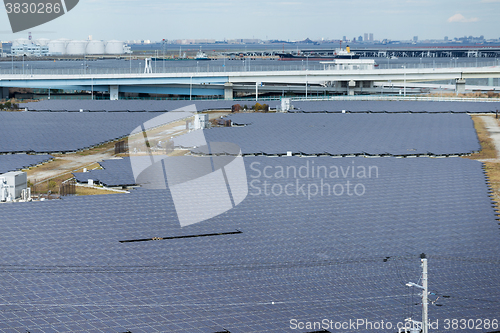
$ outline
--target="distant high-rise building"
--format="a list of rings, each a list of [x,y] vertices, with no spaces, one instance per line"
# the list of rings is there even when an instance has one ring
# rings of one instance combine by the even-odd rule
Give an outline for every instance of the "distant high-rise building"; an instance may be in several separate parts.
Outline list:
[[[369,36],[369,41],[373,42],[373,33],[370,33]]]
[[[342,40],[344,41],[348,40],[346,38],[346,36],[343,36]]]
[[[368,34],[366,33],[364,33],[364,39],[362,40],[367,41],[368,41]]]
[[[445,36],[444,39],[444,41],[448,41],[448,36]]]
[[[417,42],[418,40],[418,36],[414,36],[413,38],[413,42]]]
[[[359,36],[358,39],[359,42],[362,42],[363,41],[363,37],[361,36]]]

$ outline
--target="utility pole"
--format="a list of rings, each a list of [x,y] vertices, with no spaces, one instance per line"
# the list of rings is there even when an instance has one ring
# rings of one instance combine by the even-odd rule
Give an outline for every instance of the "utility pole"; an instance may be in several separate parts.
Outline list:
[[[428,283],[427,260],[426,256],[423,252],[421,255],[422,269],[422,284],[423,288],[422,299],[422,329],[423,333],[428,333]]]
[[[408,282],[405,286],[412,287],[416,287],[422,290],[422,322],[415,321],[411,318],[405,319],[413,324],[410,330],[411,333],[420,332],[420,328],[422,333],[428,333],[428,322],[429,324],[428,315],[428,273],[427,260],[426,256],[423,252],[420,256],[421,260],[422,274],[422,285],[419,285],[412,282]],[[420,324],[420,326],[415,328],[414,324]]]

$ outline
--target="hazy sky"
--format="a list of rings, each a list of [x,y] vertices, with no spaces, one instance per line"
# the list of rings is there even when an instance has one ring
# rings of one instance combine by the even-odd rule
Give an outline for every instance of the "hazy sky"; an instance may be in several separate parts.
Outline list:
[[[235,38],[247,38],[301,40],[308,37],[312,39],[339,39],[345,35],[348,39],[372,32],[375,39],[410,39],[417,34],[420,39],[441,39],[445,36],[454,37],[483,35],[487,38],[500,38],[500,0],[314,0],[310,1],[300,0],[217,0],[213,1],[187,0],[80,0],[79,4],[65,15],[53,21],[31,29],[34,38],[57,38],[86,39],[90,34],[95,39],[116,39],[123,40],[146,39],[157,41],[163,39],[208,38],[220,40]],[[4,8],[0,13],[0,40],[6,41],[27,36],[28,31],[12,34],[7,15]]]

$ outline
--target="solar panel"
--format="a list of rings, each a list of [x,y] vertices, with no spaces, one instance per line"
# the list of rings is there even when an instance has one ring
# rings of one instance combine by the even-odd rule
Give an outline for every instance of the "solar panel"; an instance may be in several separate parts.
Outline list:
[[[10,171],[16,171],[24,169],[43,163],[52,159],[53,157],[49,155],[38,155],[16,154],[10,154],[8,155],[0,155],[0,174],[6,173]]]
[[[137,112],[130,113],[104,112],[56,112],[1,112],[0,117],[0,130],[2,137],[0,144],[0,152],[36,152],[40,153],[61,152],[68,152],[86,149],[109,141],[127,136],[137,126],[158,115],[157,113]],[[173,121],[183,118],[182,114],[175,112],[167,114],[163,119],[167,122]]]
[[[119,100],[115,101],[107,100],[41,100],[43,101],[33,102],[21,103],[19,108],[25,108],[31,111],[54,111],[58,110],[69,111],[116,111],[154,111],[158,112],[171,111],[194,104],[196,104],[198,111],[213,109],[231,109],[232,105],[239,104],[242,106],[246,105],[249,109],[258,102],[261,104],[269,104],[273,107],[279,103],[279,101],[243,101],[221,100],[129,100]]]
[[[494,112],[500,108],[500,103],[496,102],[450,102],[428,101],[352,101],[333,100],[335,101],[292,101],[294,109],[289,112],[328,112],[341,113],[343,109],[348,112],[400,113],[405,112],[420,113],[424,112],[429,113],[489,113]]]
[[[424,251],[429,257],[429,286],[442,306],[430,305],[430,319],[442,324],[445,318],[498,318],[500,293],[499,230],[481,163],[459,158],[363,158],[295,157],[244,157],[250,190],[247,198],[235,208],[206,221],[183,228],[179,226],[174,204],[168,190],[135,190],[128,194],[66,198],[62,200],[1,205],[0,210],[0,289],[0,329],[21,331],[206,332],[310,332],[318,329],[293,329],[291,321],[316,322],[326,318],[335,323],[358,319],[398,323],[411,313],[418,317],[421,306],[413,304],[405,282],[418,281],[420,271],[418,255]],[[213,237],[177,238],[120,244],[120,240],[227,232],[236,229],[242,233]],[[371,331],[362,326],[349,331]],[[211,184],[207,183],[199,191],[210,190]],[[489,331],[484,329],[463,332]],[[319,190],[313,195],[315,184]]]
[[[291,101],[294,108],[289,112],[326,112],[341,113],[343,109],[348,112],[401,113],[401,112],[424,113],[492,113],[500,108],[500,102],[476,102],[406,101],[352,101],[346,100],[304,101]],[[116,101],[104,100],[44,100],[36,102],[21,103],[19,107],[34,111],[162,111],[171,111],[195,103],[198,110],[230,109],[233,104],[247,105],[249,109],[257,102],[248,100],[195,100],[191,101],[187,100],[120,100]],[[281,103],[278,99],[269,101],[259,100],[259,104],[268,104],[273,109]]]
[[[98,182],[106,186],[116,187],[117,186],[128,186],[136,184],[132,170],[129,156],[122,159],[105,160],[99,163],[103,169],[91,170],[87,172],[73,173],[77,181],[81,183],[88,183],[88,179],[92,179],[96,183]]]
[[[295,154],[315,155],[319,154],[342,155],[356,154],[405,156],[410,155],[441,155],[468,154],[481,150],[472,121],[469,115],[435,114],[269,114],[260,113],[250,114],[231,114],[230,118],[237,127],[218,127],[205,130],[206,140],[212,142],[233,142],[240,146],[243,154],[285,154],[289,151]],[[175,144],[181,147],[192,147],[196,145],[193,132],[175,139]]]

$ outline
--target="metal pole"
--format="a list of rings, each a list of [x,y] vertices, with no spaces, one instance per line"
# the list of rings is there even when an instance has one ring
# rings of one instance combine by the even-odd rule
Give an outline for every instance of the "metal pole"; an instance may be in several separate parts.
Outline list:
[[[404,67],[404,97],[406,97],[406,66],[402,66]]]
[[[190,95],[189,100],[191,100],[192,96],[192,75],[190,78]]]
[[[307,75],[307,71],[306,74],[306,86],[305,89],[306,87],[305,95],[306,100],[308,96],[308,86]]]
[[[428,333],[428,282],[427,259],[424,253],[421,254],[422,267],[423,271],[422,276],[422,285],[423,289],[422,298],[422,304],[423,308],[422,317],[422,333]]]

